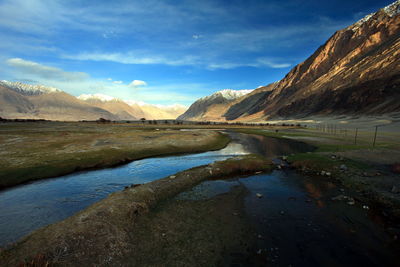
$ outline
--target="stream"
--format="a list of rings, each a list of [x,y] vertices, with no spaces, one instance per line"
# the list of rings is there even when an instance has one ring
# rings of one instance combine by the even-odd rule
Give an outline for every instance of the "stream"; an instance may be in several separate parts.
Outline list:
[[[232,140],[224,149],[196,154],[162,157],[156,157],[139,160],[118,167],[105,169],[79,172],[65,176],[41,180],[0,191],[0,246],[4,246],[19,239],[38,228],[51,224],[64,219],[108,196],[110,193],[124,189],[125,186],[150,182],[190,168],[211,163],[217,161],[240,155],[255,153],[271,156],[278,154],[286,154],[292,151],[304,151],[309,149],[307,145],[293,141],[288,142],[272,138],[264,138],[231,132],[229,134]]]
[[[194,198],[194,200],[208,199],[221,194],[228,193],[233,187],[244,186],[248,192],[244,200],[246,217],[254,232],[253,242],[248,252],[239,251],[226,256],[226,265],[233,266],[262,265],[291,266],[390,266],[397,260],[396,255],[400,250],[382,225],[376,222],[373,210],[363,209],[362,204],[350,205],[342,201],[331,201],[332,197],[342,194],[352,194],[332,183],[302,176],[291,170],[276,170],[271,173],[254,175],[226,180],[205,181],[187,192],[183,192],[175,198],[180,199]],[[0,246],[4,246],[43,226],[62,220],[128,185],[145,183],[168,176],[183,170],[240,155],[254,153],[269,157],[274,157],[313,150],[311,146],[297,141],[271,138],[253,135],[228,132],[233,141],[225,149],[196,154],[151,158],[135,161],[119,167],[77,173],[65,176],[39,181],[0,191]]]

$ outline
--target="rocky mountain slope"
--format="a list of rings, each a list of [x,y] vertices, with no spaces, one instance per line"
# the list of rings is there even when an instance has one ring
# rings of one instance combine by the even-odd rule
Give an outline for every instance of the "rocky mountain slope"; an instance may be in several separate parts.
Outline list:
[[[135,103],[128,103],[118,99],[108,96],[99,94],[91,95],[82,95],[77,98],[62,91],[56,88],[39,85],[32,85],[16,82],[0,81],[0,117],[11,119],[40,119],[69,121],[88,120],[95,120],[102,118],[113,120],[136,120],[141,118],[152,119],[174,119],[187,109],[183,106],[176,106],[172,107],[168,106],[142,105]]]
[[[78,99],[82,100],[90,104],[103,109],[109,111],[123,120],[134,120],[144,118],[148,120],[161,119],[176,119],[180,115],[185,112],[187,108],[185,106],[179,105],[166,106],[160,105],[154,105],[143,103],[131,101],[124,101],[120,99],[105,95],[101,94],[87,95],[86,94],[78,97]]]
[[[200,99],[191,105],[188,111],[178,118],[190,120],[209,120],[216,121],[227,120],[260,121],[271,119],[305,118],[311,116],[368,115],[375,115],[388,114],[400,111],[400,1],[399,0],[373,14],[368,15],[347,28],[338,31],[332,36],[306,60],[293,68],[282,80],[257,89],[234,100],[226,100],[216,97],[215,102],[212,96]]]
[[[191,105],[185,113],[178,117],[178,119],[183,120],[219,120],[226,111],[230,104],[234,102],[238,99],[245,95],[250,93],[253,90],[236,90],[226,89],[217,92],[213,94],[199,99]]]
[[[64,92],[54,88],[42,86],[34,86],[21,83],[17,83],[2,81],[0,83],[0,117],[13,119],[17,118],[24,119],[36,119],[59,120],[75,121],[80,120],[95,120],[101,117],[112,120],[119,119],[109,111],[88,104]]]
[[[375,13],[369,15],[352,25],[335,33],[332,37],[306,60],[293,68],[281,81],[256,90],[228,108],[227,112],[223,116],[228,120],[240,119],[245,120],[256,120],[272,118],[295,118],[316,115],[329,115],[380,114],[400,111],[400,1],[397,1]]]

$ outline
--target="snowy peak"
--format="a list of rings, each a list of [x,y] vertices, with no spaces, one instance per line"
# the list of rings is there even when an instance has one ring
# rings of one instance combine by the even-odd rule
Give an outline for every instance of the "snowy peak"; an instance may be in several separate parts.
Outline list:
[[[369,14],[352,25],[348,27],[354,31],[356,30],[366,22],[368,21],[380,12],[384,12],[387,16],[392,17],[396,15],[400,14],[400,0],[398,0],[374,13]]]
[[[110,96],[103,94],[83,94],[77,97],[77,98],[84,101],[99,101],[103,102],[118,101],[122,101],[118,99],[111,96]]]
[[[10,89],[19,93],[23,95],[31,96],[35,95],[39,95],[53,93],[60,92],[62,91],[58,89],[53,87],[48,87],[41,85],[32,85],[19,82],[12,82],[4,80],[0,80],[0,85]]]
[[[393,3],[387,6],[382,9],[385,13],[391,17],[392,17],[400,13],[400,0],[398,0]]]
[[[224,89],[213,94],[202,98],[199,100],[211,100],[216,98],[221,97],[228,100],[233,100],[238,98],[251,92],[253,90],[240,90]]]

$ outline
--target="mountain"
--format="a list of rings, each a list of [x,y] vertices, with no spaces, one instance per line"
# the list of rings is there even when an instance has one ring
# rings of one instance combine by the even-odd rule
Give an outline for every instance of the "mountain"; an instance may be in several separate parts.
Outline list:
[[[210,96],[202,98],[193,103],[190,107],[179,119],[220,121],[231,120],[254,121],[264,121],[272,118],[279,119],[303,118],[313,116],[368,115],[374,115],[389,114],[400,111],[400,0],[376,12],[366,16],[352,25],[335,33],[307,59],[293,68],[282,80],[256,89],[231,99],[223,97],[223,93],[218,92]]]
[[[375,115],[400,111],[400,10],[400,2],[399,0],[375,13],[369,15],[352,25],[337,32],[331,37],[307,59],[293,68],[283,79],[276,83],[255,90],[244,97],[238,102],[230,106],[223,116],[228,120],[262,120],[272,118],[296,118],[317,115],[329,116],[334,115]]]
[[[185,113],[178,117],[179,120],[219,120],[226,111],[230,104],[245,95],[250,93],[253,90],[236,90],[226,89],[217,92],[213,94],[199,99],[193,103]]]
[[[62,91],[52,87],[47,87],[40,85],[30,85],[17,82],[0,81],[0,117],[8,118],[33,119],[64,120],[70,121],[85,120],[95,120],[101,117],[108,119],[116,119],[118,118],[106,110],[92,106]]]
[[[182,105],[177,104],[173,105],[166,106],[162,105],[157,105],[143,104],[139,107],[143,110],[145,119],[175,119],[182,114],[187,110],[187,107]]]
[[[95,94],[91,95],[87,94],[79,95],[77,99],[84,101],[89,104],[108,111],[113,114],[121,120],[137,120],[143,116],[143,112],[139,109],[129,105],[123,101],[119,99],[109,96],[101,94]]]
[[[136,120],[141,118],[145,118],[149,120],[160,119],[176,119],[180,115],[185,112],[187,108],[185,106],[179,105],[164,106],[162,105],[153,105],[140,102],[130,101],[126,101],[102,94],[98,94],[90,95],[85,94],[78,97],[78,99],[82,100],[90,104],[109,111],[120,118],[122,120]]]
[[[75,97],[53,87],[48,87],[41,85],[32,85],[19,82],[10,82],[4,80],[0,82],[0,117],[12,119],[40,119],[69,121],[90,120],[95,120],[102,118],[113,120],[137,120],[141,118],[152,119],[175,119],[181,114],[186,111],[186,107],[181,105],[164,106],[160,105],[152,105],[130,101],[126,101],[102,94],[84,94],[78,97]]]

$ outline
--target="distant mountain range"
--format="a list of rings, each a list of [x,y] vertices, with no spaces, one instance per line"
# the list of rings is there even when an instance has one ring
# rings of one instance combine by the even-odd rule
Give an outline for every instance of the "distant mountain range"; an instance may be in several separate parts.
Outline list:
[[[102,118],[113,120],[136,120],[141,118],[152,119],[175,119],[186,110],[186,107],[180,105],[166,106],[154,105],[125,101],[108,96],[99,94],[91,95],[83,95],[75,97],[64,92],[56,88],[39,85],[33,85],[17,82],[3,81],[0,81],[0,117],[10,119],[39,119],[71,121],[86,120],[95,120]]]
[[[208,120],[214,121],[222,119],[220,115],[225,113],[227,109],[234,101],[247,94],[253,90],[234,90],[226,89],[217,92],[209,96],[204,97],[199,99],[193,103],[190,107],[185,113],[178,117],[178,119],[183,120]]]
[[[230,120],[259,121],[274,118],[302,118],[312,116],[363,115],[374,115],[395,113],[400,111],[400,0],[372,14],[368,15],[354,24],[333,34],[330,38],[307,59],[293,68],[282,80],[257,89],[234,100],[220,101],[207,101],[200,99],[194,103],[180,118],[191,120]]]

